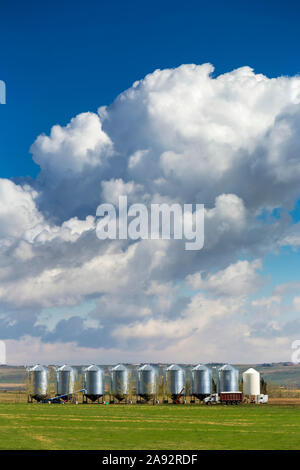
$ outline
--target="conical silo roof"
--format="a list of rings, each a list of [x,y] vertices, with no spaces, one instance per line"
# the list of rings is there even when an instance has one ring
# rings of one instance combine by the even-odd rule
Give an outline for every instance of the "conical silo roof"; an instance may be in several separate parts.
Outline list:
[[[110,370],[115,371],[126,371],[127,369],[127,367],[122,364],[119,364],[115,366]]]
[[[84,369],[84,371],[98,371],[101,369],[96,365],[93,364],[89,366]]]
[[[36,365],[29,368],[28,370],[31,371],[47,371],[47,368],[39,364],[36,364]]]
[[[256,370],[254,368],[250,368],[244,372],[243,375],[246,374],[260,375],[260,373]]]
[[[182,370],[182,367],[176,364],[171,364],[173,365],[168,366],[166,370],[168,371],[173,370],[180,370],[178,371]]]
[[[146,364],[141,366],[137,369],[141,371],[146,370],[154,370],[153,366],[151,366],[150,364]]]
[[[209,369],[206,365],[202,364],[198,364],[191,369],[195,371],[198,370],[209,370]]]
[[[73,371],[73,368],[71,366],[67,365],[64,365],[60,367],[56,370],[61,371]]]

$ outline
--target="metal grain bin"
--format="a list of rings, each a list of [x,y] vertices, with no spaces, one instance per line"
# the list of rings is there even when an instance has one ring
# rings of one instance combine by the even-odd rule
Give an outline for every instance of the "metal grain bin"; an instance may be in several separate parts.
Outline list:
[[[41,365],[37,364],[27,370],[28,375],[29,393],[30,397],[36,399],[34,400],[40,401],[44,399],[48,396],[49,390],[49,382],[48,377],[49,379],[48,369]]]
[[[175,400],[179,397],[185,394],[185,372],[183,368],[175,364],[173,364],[167,368],[165,377],[166,383],[166,390],[168,395],[171,395],[172,399]]]
[[[223,366],[218,370],[218,392],[234,392],[239,391],[239,386],[238,382],[239,378],[239,373],[237,369],[232,366],[228,364],[227,364]]]
[[[121,364],[119,364],[111,369],[111,395],[117,399],[117,400],[121,401],[127,398],[129,394],[130,389],[129,380],[129,372],[127,367]]]
[[[147,365],[140,366],[137,370],[137,395],[141,397],[147,401],[156,396],[157,392],[157,372],[155,368],[150,365],[146,364]]]
[[[74,393],[75,373],[74,369],[70,366],[66,365],[63,365],[56,370],[56,388],[57,396],[67,395],[71,395]]]
[[[212,373],[211,369],[204,365],[199,364],[192,369],[192,395],[200,400],[202,400],[206,397],[212,394]]]
[[[104,395],[104,370],[99,367],[95,365],[91,365],[83,370],[83,386],[85,390],[84,395],[92,401],[96,401],[96,400]]]

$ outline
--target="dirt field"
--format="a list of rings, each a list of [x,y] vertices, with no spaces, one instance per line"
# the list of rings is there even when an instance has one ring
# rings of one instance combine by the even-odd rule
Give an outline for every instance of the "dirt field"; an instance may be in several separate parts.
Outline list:
[[[300,398],[269,398],[269,402],[270,404],[287,405],[299,405],[300,407]]]
[[[23,383],[1,383],[0,393],[2,389],[3,390],[4,390],[8,388],[13,389],[17,389],[19,388],[24,389],[26,385]]]

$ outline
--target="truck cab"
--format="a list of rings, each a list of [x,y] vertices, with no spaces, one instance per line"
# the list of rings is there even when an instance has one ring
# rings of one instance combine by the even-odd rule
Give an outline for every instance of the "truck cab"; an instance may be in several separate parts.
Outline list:
[[[263,404],[268,403],[268,395],[262,394],[255,396],[255,403],[258,404]]]
[[[204,399],[204,403],[207,405],[210,405],[214,403],[219,403],[219,397],[217,393],[213,394],[212,394]]]

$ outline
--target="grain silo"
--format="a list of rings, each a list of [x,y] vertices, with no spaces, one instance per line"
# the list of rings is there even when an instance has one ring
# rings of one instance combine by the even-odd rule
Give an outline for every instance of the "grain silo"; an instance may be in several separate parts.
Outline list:
[[[129,373],[128,368],[122,364],[118,364],[110,370],[111,378],[111,404],[116,400],[120,402],[123,401],[127,401],[130,392]]]
[[[191,395],[196,398],[197,398],[201,401],[206,397],[212,394],[212,373],[211,369],[206,366],[202,364],[199,364],[192,368],[192,391]]]
[[[185,372],[183,368],[176,364],[172,364],[166,369],[165,378],[165,387],[167,395],[171,397],[173,403],[178,403],[181,397],[185,395]]]
[[[104,396],[104,374],[103,370],[99,367],[95,365],[91,365],[83,370],[83,386],[84,390],[83,395],[83,402],[86,403],[90,400],[93,402],[98,401],[98,404],[100,398]]]
[[[239,373],[237,369],[232,366],[228,364],[227,364],[218,369],[218,392],[234,392],[239,391],[239,382],[238,384],[239,377]]]
[[[244,395],[251,397],[251,396],[255,396],[260,395],[260,373],[254,369],[250,368],[244,372],[243,375],[243,391]]]
[[[146,364],[137,368],[137,403],[141,403],[140,399],[147,401],[153,400],[154,403],[157,393],[157,388],[158,382],[157,375],[157,371],[152,365]]]
[[[75,372],[72,367],[67,365],[63,365],[56,370],[56,396],[62,396],[66,401],[69,400],[74,392],[75,378]]]
[[[49,382],[48,378],[49,376],[47,368],[38,364],[28,369],[27,368],[28,380],[28,402],[32,402],[33,399],[39,402],[47,398],[49,393]]]

